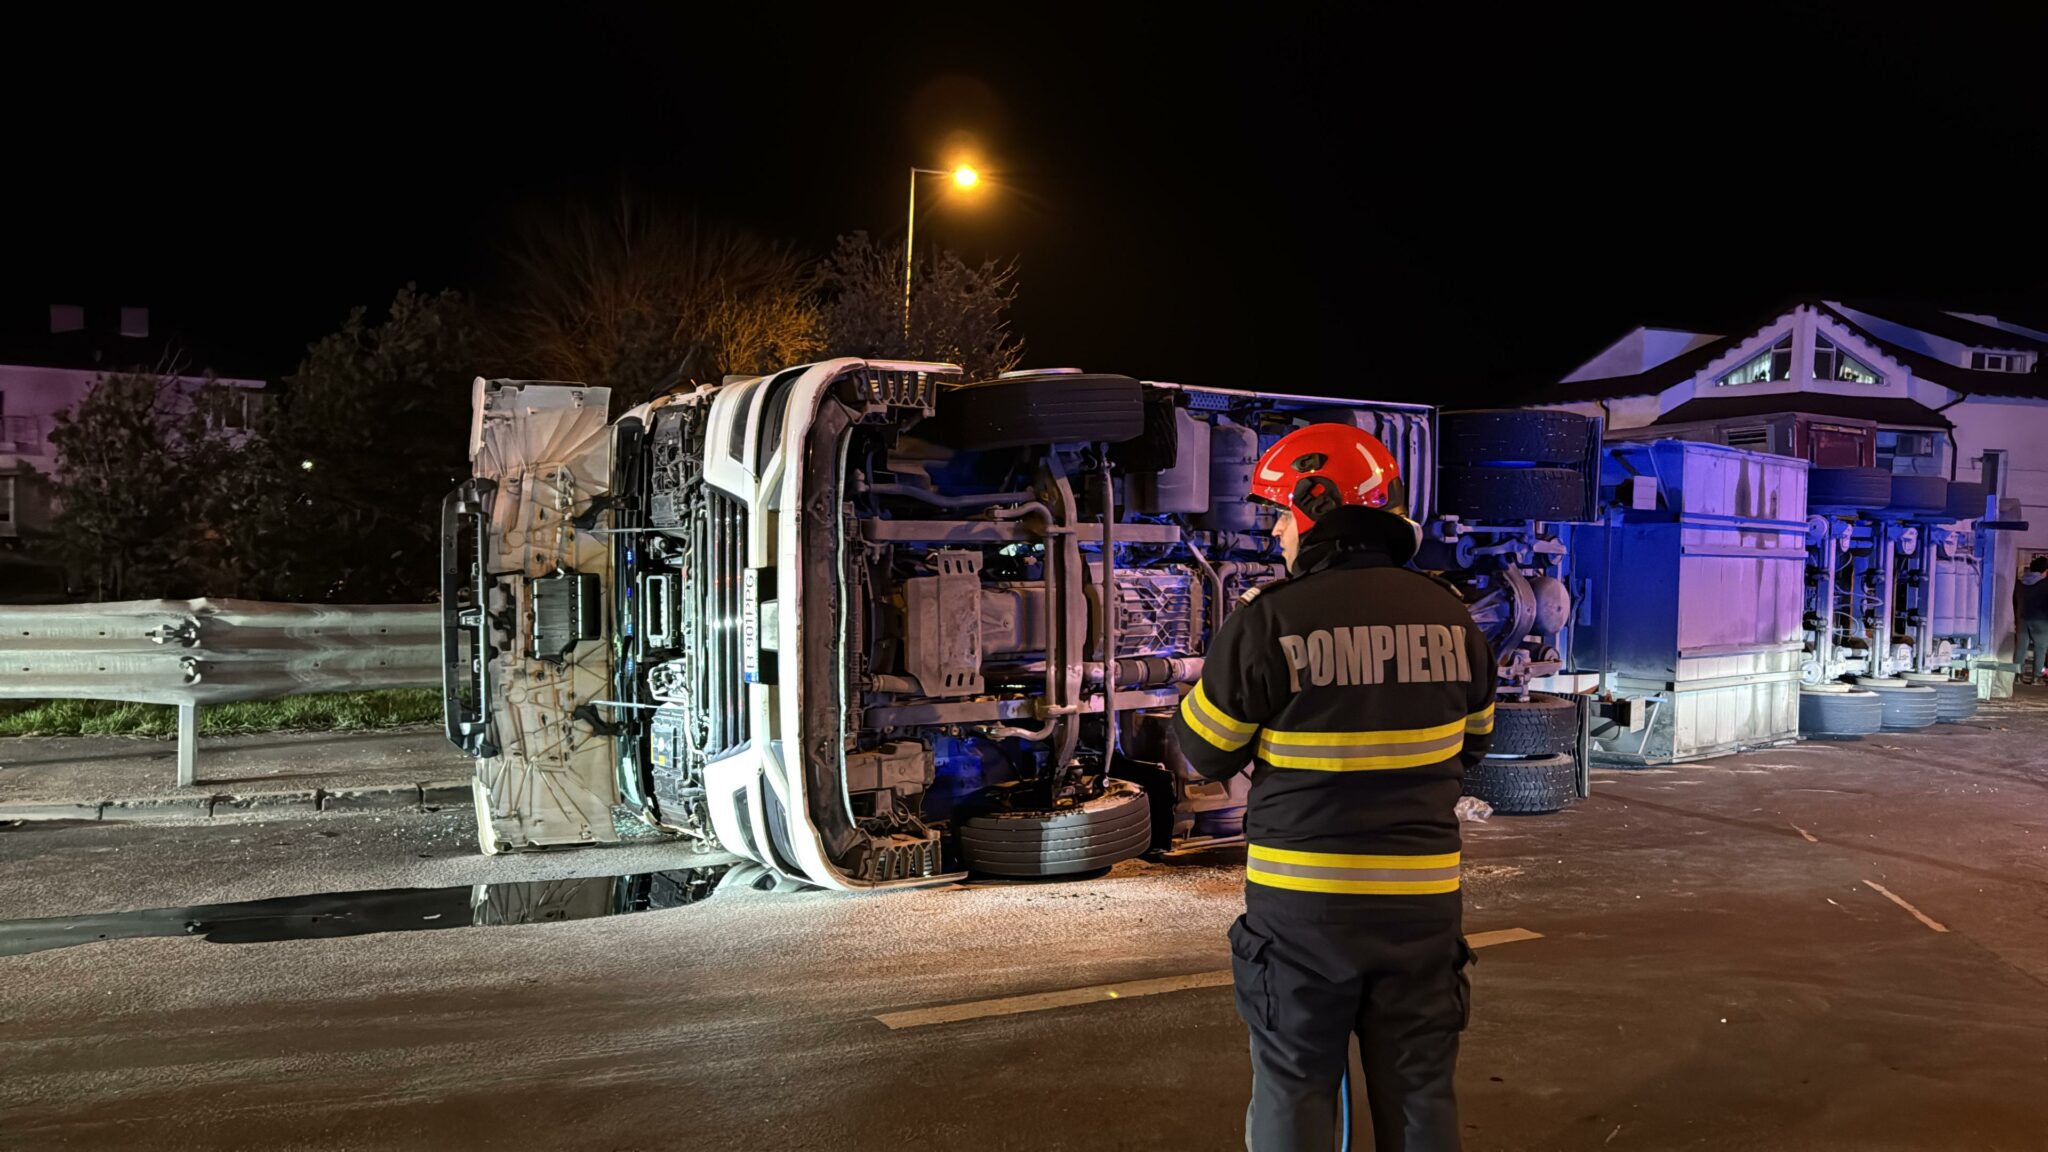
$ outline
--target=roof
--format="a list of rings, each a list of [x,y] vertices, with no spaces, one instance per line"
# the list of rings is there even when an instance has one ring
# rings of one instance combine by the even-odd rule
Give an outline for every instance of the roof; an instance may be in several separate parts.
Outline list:
[[[2048,342],[1965,318],[1937,308],[1917,304],[1854,299],[1840,301],[1845,307],[1971,347],[1994,350],[2031,350],[2048,352]]]
[[[1533,390],[1537,394],[1528,402],[1547,403],[1580,400],[1603,400],[1657,393],[1674,384],[1692,377],[1705,365],[1748,336],[1724,336],[1637,374],[1568,382],[1553,382]]]
[[[1940,413],[1915,401],[1891,398],[1862,397],[1832,393],[1783,391],[1694,398],[1661,415],[1651,426],[1780,414],[1789,412],[1866,420],[1885,425],[1951,429],[1955,426]]]
[[[1879,338],[1828,305],[1816,302],[1813,306],[1820,312],[1882,350],[1889,356],[1908,367],[1914,375],[1966,395],[2048,399],[2048,374],[2039,367],[2032,373],[1997,372],[1965,368]],[[2045,355],[2036,365],[2048,360]]]
[[[1992,372],[1962,367],[1880,338],[1818,298],[1791,301],[1769,313],[1749,329],[1706,344],[1645,371],[1632,375],[1544,385],[1533,389],[1525,403],[1538,404],[1604,400],[1656,394],[1677,383],[1693,378],[1709,363],[1736,346],[1775,327],[1791,310],[1802,305],[1812,307],[1909,369],[1916,376],[1965,395],[2013,397],[2048,400],[2048,344],[1921,306],[1909,313],[1900,306],[1851,306],[1911,327],[1923,316],[1938,316],[1980,334],[1969,338],[1984,347],[2039,348],[2042,352],[2035,373]],[[1989,343],[1991,333],[2005,339],[2003,344]],[[1936,335],[1944,335],[1930,327],[1922,329]]]

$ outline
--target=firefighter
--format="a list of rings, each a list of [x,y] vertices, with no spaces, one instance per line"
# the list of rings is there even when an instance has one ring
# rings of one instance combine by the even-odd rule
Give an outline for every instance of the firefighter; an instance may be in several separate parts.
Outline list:
[[[1250,765],[1246,910],[1230,930],[1237,1007],[1250,1032],[1253,1082],[1246,1141],[1252,1152],[1332,1149],[1347,1103],[1339,1098],[1353,1033],[1359,1040],[1378,1152],[1446,1152],[1460,1147],[1452,1075],[1470,1004],[1459,887],[1460,836],[1455,811],[1465,767],[1484,754],[1492,738],[1495,667],[1489,645],[1453,589],[1405,566],[1418,549],[1422,529],[1408,518],[1397,461],[1378,439],[1350,426],[1318,423],[1276,441],[1257,462],[1251,496],[1275,507],[1288,577],[1246,593],[1212,640],[1202,676],[1179,710],[1174,730],[1189,765],[1208,780],[1224,780]]]

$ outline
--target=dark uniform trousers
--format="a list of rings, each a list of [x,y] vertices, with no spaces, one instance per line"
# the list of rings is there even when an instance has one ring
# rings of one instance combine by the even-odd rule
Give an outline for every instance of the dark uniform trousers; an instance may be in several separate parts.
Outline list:
[[[1320,1152],[1337,1147],[1344,1101],[1339,1094],[1353,1034],[1358,1037],[1377,1152],[1456,1152],[1460,1145],[1453,1081],[1460,1034],[1469,1018],[1468,948],[1462,938],[1454,895],[1448,915],[1386,916],[1276,914],[1253,907],[1230,929],[1237,1007],[1250,1032],[1253,1084],[1246,1143],[1251,1152]]]

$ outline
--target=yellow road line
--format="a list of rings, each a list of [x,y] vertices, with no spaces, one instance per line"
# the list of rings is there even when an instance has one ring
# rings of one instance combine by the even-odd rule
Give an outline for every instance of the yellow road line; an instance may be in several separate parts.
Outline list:
[[[965,1020],[1033,1012],[1109,1000],[1126,999],[1196,988],[1224,986],[1232,983],[1232,973],[1228,969],[1170,977],[1130,981],[1034,994],[999,998],[952,1005],[879,1014],[875,1018],[892,1030],[957,1022]]]
[[[1232,982],[1232,971],[1226,969],[1175,976],[1129,981],[878,1014],[873,1018],[893,1030],[897,1030],[1017,1014],[1202,988],[1229,986]],[[1501,944],[1541,938],[1541,934],[1518,928],[1483,932],[1467,937],[1467,944],[1475,949]]]
[[[1864,879],[1865,884],[1908,912],[1925,926],[1937,933],[1945,933],[1950,930],[1944,925],[1932,919],[1908,902],[1877,882]]]
[[[1530,940],[1541,939],[1542,934],[1520,928],[1511,928],[1478,933],[1466,937],[1467,946],[1478,949],[1494,945]]]

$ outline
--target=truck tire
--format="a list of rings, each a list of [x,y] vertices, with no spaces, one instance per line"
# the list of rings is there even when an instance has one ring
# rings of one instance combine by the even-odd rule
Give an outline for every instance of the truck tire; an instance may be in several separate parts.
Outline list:
[[[1949,681],[1936,687],[1938,698],[1937,723],[1956,723],[1971,719],[1977,714],[1979,698],[1975,684],[1967,681]]]
[[[1895,678],[1865,678],[1857,681],[1857,687],[1875,691],[1883,705],[1883,729],[1889,731],[1913,730],[1927,727],[1937,722],[1939,711],[1939,697],[1934,688]]]
[[[1883,702],[1875,693],[1842,685],[1821,685],[1801,690],[1799,723],[1801,736],[1840,739],[1853,738],[1878,733],[1883,725]]]
[[[1982,483],[1960,481],[1949,483],[1945,516],[1955,520],[1971,520],[1985,517],[1988,492],[1987,486]]]
[[[1150,801],[1140,785],[1111,778],[1101,796],[1069,809],[991,812],[969,818],[958,826],[958,841],[962,863],[968,870],[991,875],[1017,877],[1050,876],[1097,870],[1141,854],[1149,848],[1153,837]]]
[[[1093,374],[1061,374],[999,380],[946,391],[937,400],[935,418],[922,433],[940,442],[963,450],[987,450],[1049,444],[1095,442],[1120,443],[1138,438],[1145,431],[1145,408],[1142,384],[1130,377]]]
[[[1555,755],[1523,759],[1487,757],[1466,772],[1463,792],[1485,801],[1496,813],[1513,815],[1551,813],[1566,807],[1577,798],[1577,763],[1572,755]]]
[[[1936,674],[1907,673],[1899,677],[1914,685],[1933,688],[1937,695],[1937,723],[1955,723],[1975,717],[1978,705],[1978,695],[1974,682],[1956,680],[1946,675]]]
[[[1496,702],[1492,753],[1505,756],[1545,757],[1561,753],[1576,753],[1579,733],[1578,709],[1574,701],[1547,693],[1531,692],[1526,702],[1503,700]]]
[[[1893,475],[1888,511],[1910,513],[1945,513],[1948,506],[1948,483],[1945,478],[1937,476]]]
[[[1548,467],[1448,466],[1439,469],[1438,512],[1480,524],[1498,524],[1530,520],[1555,522],[1584,521],[1587,517],[1585,479],[1572,469]]]
[[[1891,499],[1893,474],[1884,468],[1817,468],[1809,470],[1807,504],[1810,509],[1874,510],[1887,506]]]
[[[1478,410],[1442,414],[1438,428],[1438,463],[1454,465],[1487,465],[1491,464],[1564,466],[1583,463],[1587,454],[1591,418],[1572,412],[1515,410]]]

